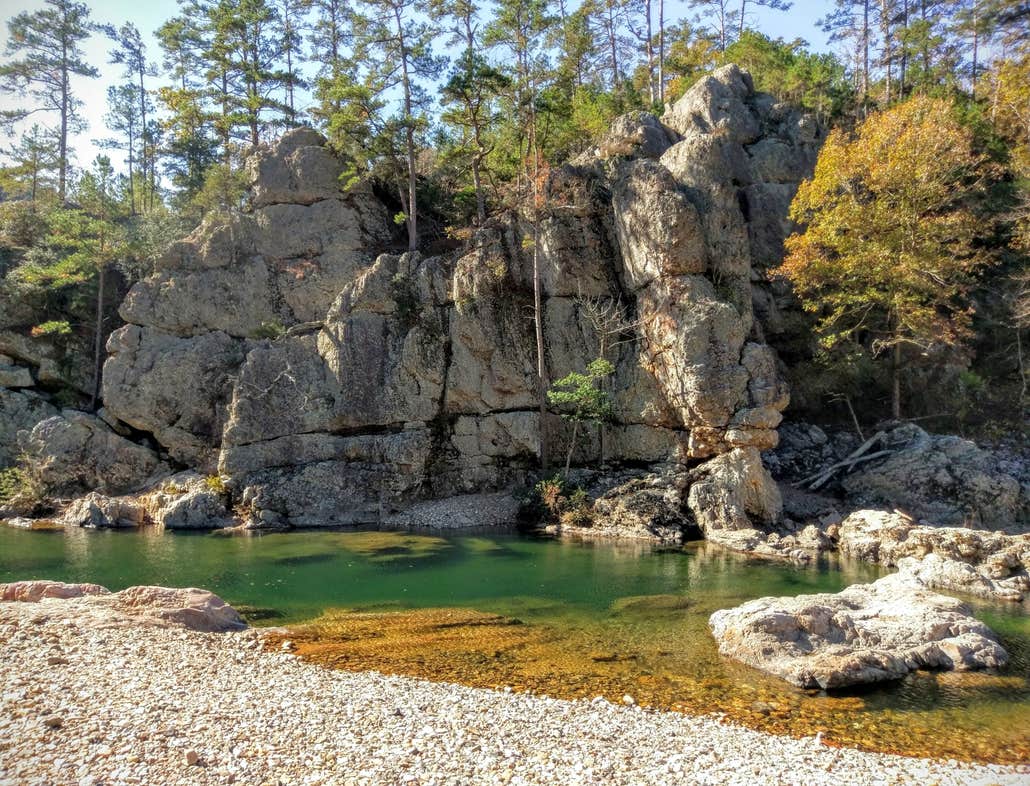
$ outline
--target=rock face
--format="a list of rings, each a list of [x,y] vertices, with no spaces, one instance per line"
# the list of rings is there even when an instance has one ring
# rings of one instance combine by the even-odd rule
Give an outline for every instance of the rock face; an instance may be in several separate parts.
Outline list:
[[[0,386],[0,468],[12,464],[19,458],[18,432],[30,430],[39,422],[58,414],[58,410],[43,398],[31,391],[15,390]]]
[[[813,167],[822,134],[810,118],[754,91],[749,75],[729,65],[693,87],[662,119],[639,112],[618,119],[597,150],[550,175],[547,205],[535,229],[518,212],[494,217],[457,253],[439,257],[383,254],[395,231],[389,210],[370,187],[340,191],[341,164],[310,130],[294,130],[252,159],[251,211],[229,217],[213,217],[159,259],[156,273],[132,288],[119,311],[128,324],[110,336],[103,390],[106,420],[151,435],[168,462],[223,476],[239,509],[254,526],[314,526],[380,523],[425,500],[510,489],[536,471],[542,448],[555,455],[566,451],[572,431],[556,416],[539,416],[533,325],[533,236],[541,273],[546,373],[555,380],[603,354],[613,363],[614,423],[580,436],[573,463],[646,466],[669,478],[662,523],[639,521],[663,539],[697,526],[707,533],[758,531],[779,517],[780,502],[758,455],[773,444],[788,394],[752,311],[752,281],[780,250],[792,191]],[[608,516],[628,516],[642,505],[610,501]]]
[[[937,527],[922,525],[899,513],[876,510],[860,510],[849,515],[839,524],[838,547],[843,555],[900,569],[901,573],[911,576],[927,587],[957,591],[988,598],[1021,601],[1030,593],[1030,534],[1014,535],[951,527]]]
[[[973,617],[969,608],[958,600],[930,592],[907,577],[895,574],[866,585],[854,585],[836,594],[803,595],[791,598],[762,598],[712,615],[709,622],[722,654],[782,678],[800,687],[830,689],[897,679],[918,668],[966,670],[1003,667],[1009,657],[992,632]]]

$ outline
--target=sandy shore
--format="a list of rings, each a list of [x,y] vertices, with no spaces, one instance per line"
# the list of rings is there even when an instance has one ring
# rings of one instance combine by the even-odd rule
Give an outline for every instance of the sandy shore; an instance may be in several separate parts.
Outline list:
[[[718,720],[616,706],[603,700],[573,702],[365,673],[331,672],[287,654],[264,652],[258,631],[212,634],[141,623],[109,608],[93,608],[76,601],[46,600],[36,603],[0,602],[0,786],[221,784],[727,784],[1030,784],[1030,768],[983,767],[827,748],[813,741],[783,738],[722,724]]]

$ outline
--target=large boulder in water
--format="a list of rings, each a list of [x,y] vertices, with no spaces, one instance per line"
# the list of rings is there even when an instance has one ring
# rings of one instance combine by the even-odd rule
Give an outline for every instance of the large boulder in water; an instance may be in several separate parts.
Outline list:
[[[837,537],[839,549],[842,555],[901,569],[927,587],[956,591],[993,599],[1020,601],[1030,593],[1030,534],[1014,535],[955,527],[937,527],[923,525],[900,513],[880,510],[861,510],[850,513],[840,524]]]
[[[721,654],[782,678],[802,688],[832,689],[898,679],[917,669],[975,670],[1000,668],[1008,662],[1008,655],[991,630],[973,617],[970,608],[961,601],[929,591],[911,579],[895,573],[871,584],[851,586],[839,593],[756,599],[733,609],[716,611],[709,620]]]

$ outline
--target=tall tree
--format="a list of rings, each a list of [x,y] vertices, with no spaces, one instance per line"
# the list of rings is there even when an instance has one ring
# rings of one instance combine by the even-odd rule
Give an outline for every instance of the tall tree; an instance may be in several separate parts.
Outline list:
[[[713,32],[718,44],[719,51],[724,51],[731,42],[733,29],[740,18],[740,12],[736,10],[734,0],[689,0],[689,7],[693,9],[700,9],[701,17],[710,19],[709,27]]]
[[[740,0],[740,8],[738,16],[738,38],[743,34],[747,24],[748,14],[748,4],[765,7],[771,10],[787,11],[791,8],[792,3],[785,0]]]
[[[519,127],[526,130],[525,140],[528,144],[527,155],[523,156],[522,137],[519,152],[523,162],[520,183],[529,190],[534,303],[534,322],[537,356],[537,375],[540,428],[540,461],[545,469],[548,465],[547,434],[546,428],[548,383],[543,335],[543,312],[539,241],[539,214],[544,202],[542,187],[542,164],[539,138],[537,101],[548,67],[546,52],[547,37],[557,21],[548,11],[546,0],[499,0],[486,35],[487,44],[508,53],[512,67],[513,108]]]
[[[315,15],[310,27],[309,43],[312,61],[320,64],[317,74],[316,89],[319,82],[329,86],[341,75],[341,68],[351,37],[351,17],[353,10],[348,0],[310,0],[310,5],[314,9]],[[339,105],[328,107],[328,111],[339,110]]]
[[[193,14],[184,14],[168,21],[157,30],[157,37],[163,53],[162,64],[172,83],[159,88],[157,95],[166,112],[163,123],[166,133],[163,152],[164,168],[177,190],[172,200],[183,210],[202,189],[207,171],[218,160],[218,143],[213,134],[213,117],[206,104],[208,86],[204,78],[206,66],[203,60],[203,51],[207,45],[202,27],[203,15],[198,11]]]
[[[107,95],[108,111],[104,118],[107,128],[117,133],[119,137],[103,141],[103,147],[126,151],[126,163],[128,170],[128,194],[131,215],[137,215],[137,193],[139,190],[140,202],[144,202],[142,189],[137,189],[137,176],[143,181],[146,177],[146,164],[141,165],[142,173],[137,171],[138,155],[140,151],[140,141],[142,126],[136,86],[130,83],[117,86],[109,86]]]
[[[0,90],[33,98],[38,106],[4,110],[0,116],[9,125],[40,111],[56,112],[59,116],[58,147],[58,194],[62,202],[66,196],[69,166],[68,143],[69,134],[84,127],[78,111],[82,102],[73,95],[70,82],[72,75],[96,78],[99,71],[84,60],[81,44],[94,30],[87,5],[70,0],[45,0],[45,8],[35,12],[22,12],[10,20],[6,54],[13,59],[0,66]]]
[[[58,171],[60,162],[57,135],[35,123],[30,129],[18,137],[11,147],[0,151],[11,163],[0,171],[0,187],[8,198],[28,199],[32,210],[35,210],[37,201],[41,201],[46,193],[53,194],[54,185],[53,174]]]
[[[445,109],[440,118],[447,124],[456,127],[461,135],[461,148],[470,165],[475,195],[477,221],[481,224],[486,220],[486,203],[482,177],[483,162],[492,149],[485,138],[495,116],[494,107],[496,99],[510,84],[510,80],[498,69],[489,63],[482,55],[476,4],[470,0],[438,0],[432,7],[433,13],[451,33],[449,46],[462,45],[464,50],[461,56],[455,61],[447,81],[441,89],[440,98]]]
[[[901,380],[907,357],[957,345],[969,336],[970,313],[968,297],[972,273],[991,260],[979,241],[988,223],[975,208],[988,174],[984,158],[975,151],[972,131],[960,124],[949,101],[917,96],[880,113],[872,114],[858,127],[852,139],[841,129],[832,132],[821,150],[813,179],[803,182],[791,207],[791,218],[807,228],[787,239],[787,258],[778,272],[791,281],[805,308],[819,315],[818,328],[826,345],[864,347],[877,356],[887,354],[891,359],[891,412],[896,419],[901,416]]]
[[[281,50],[285,68],[282,76],[285,95],[285,125],[292,127],[299,124],[296,102],[296,92],[306,87],[307,83],[301,74],[303,34],[306,26],[305,15],[309,4],[308,0],[275,0],[281,45]]]
[[[110,53],[111,63],[124,65],[123,76],[128,79],[138,103],[140,142],[139,149],[141,154],[140,158],[141,184],[146,183],[146,190],[141,192],[141,211],[143,207],[142,195],[147,193],[147,206],[152,210],[156,183],[156,140],[151,138],[152,124],[148,122],[148,116],[153,116],[153,106],[145,83],[146,77],[156,75],[156,68],[147,60],[146,45],[137,27],[129,21],[116,30],[109,26],[104,30],[117,46]]]
[[[410,251],[416,250],[418,245],[417,164],[418,140],[428,125],[430,99],[423,85],[438,76],[443,66],[442,59],[433,55],[432,42],[438,31],[425,18],[429,9],[425,0],[361,0],[361,10],[354,15],[354,61],[362,64],[367,75],[366,82],[382,97],[394,90],[399,91],[400,101],[399,114],[387,126],[396,129],[403,137],[405,187],[400,192]]]

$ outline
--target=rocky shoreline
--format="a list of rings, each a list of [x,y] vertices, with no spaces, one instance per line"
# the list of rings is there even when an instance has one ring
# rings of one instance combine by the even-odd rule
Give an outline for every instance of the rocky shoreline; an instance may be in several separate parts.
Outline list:
[[[808,783],[1025,784],[1029,768],[972,765],[829,748],[814,740],[778,737],[722,723],[718,719],[621,707],[604,700],[568,701],[377,674],[328,671],[283,652],[265,651],[259,630],[207,633],[183,628],[197,621],[150,616],[141,625],[140,608],[129,603],[141,593],[0,603],[0,637],[6,644],[0,668],[0,784],[240,784],[543,783],[645,784],[678,781],[702,784]],[[196,605],[198,595],[157,595],[165,602],[184,597]]]

